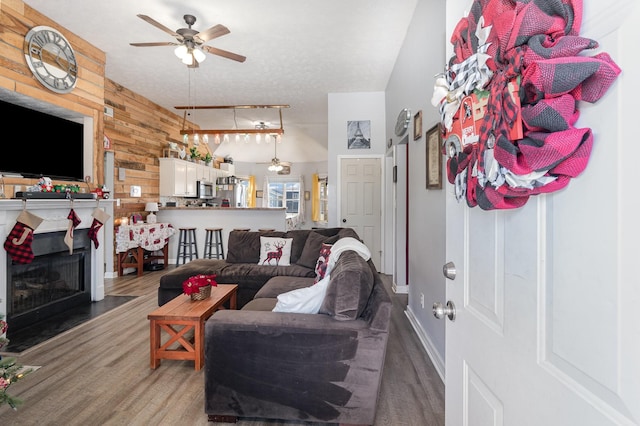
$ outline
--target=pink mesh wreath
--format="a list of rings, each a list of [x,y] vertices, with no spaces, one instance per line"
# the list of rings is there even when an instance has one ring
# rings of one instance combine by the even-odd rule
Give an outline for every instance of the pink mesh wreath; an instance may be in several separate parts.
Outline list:
[[[593,142],[591,129],[573,127],[579,116],[577,101],[596,102],[606,93],[621,71],[607,53],[584,56],[584,50],[598,48],[598,42],[578,36],[582,18],[582,0],[475,0],[468,15],[459,21],[451,37],[454,52],[443,74],[437,77],[432,104],[439,107],[444,140],[443,151],[447,157],[447,174],[449,182],[455,185],[456,195],[459,199],[465,198],[469,206],[478,206],[484,210],[517,208],[524,205],[531,195],[556,191],[567,186],[571,178],[578,176],[587,166]],[[466,141],[464,132],[454,130],[469,112],[461,107],[465,98],[475,94],[475,98],[488,99],[477,125],[477,133]],[[509,83],[515,83],[518,89],[514,96],[510,93]],[[514,138],[514,131],[521,128],[521,137]]]

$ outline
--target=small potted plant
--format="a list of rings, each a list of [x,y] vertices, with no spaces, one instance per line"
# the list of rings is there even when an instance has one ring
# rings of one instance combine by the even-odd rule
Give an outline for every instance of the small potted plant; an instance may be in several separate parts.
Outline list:
[[[203,159],[206,165],[210,165],[213,158],[211,154],[208,152],[207,152]]]
[[[197,147],[194,146],[190,148],[190,158],[195,162],[200,159],[201,155],[198,151]]]
[[[199,274],[201,275],[196,275],[189,278],[183,282],[183,290],[184,294],[189,295],[194,301],[207,299],[211,294],[211,286],[217,286],[217,282],[215,280],[216,275],[209,275]]]

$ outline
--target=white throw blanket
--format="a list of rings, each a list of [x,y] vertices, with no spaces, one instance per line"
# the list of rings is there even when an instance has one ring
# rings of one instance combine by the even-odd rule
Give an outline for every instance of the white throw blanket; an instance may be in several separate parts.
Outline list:
[[[352,250],[359,254],[365,261],[369,260],[371,255],[369,250],[363,243],[352,237],[346,237],[341,239],[332,245],[324,278],[312,286],[283,293],[278,296],[278,301],[272,312],[285,312],[308,313],[314,314],[318,313],[324,299],[328,285],[330,281],[330,273],[342,253],[348,250]]]

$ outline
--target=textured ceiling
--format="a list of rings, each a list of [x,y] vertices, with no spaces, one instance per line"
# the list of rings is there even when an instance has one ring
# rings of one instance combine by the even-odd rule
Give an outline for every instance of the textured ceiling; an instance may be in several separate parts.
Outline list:
[[[206,105],[287,104],[291,107],[283,110],[285,135],[277,150],[282,161],[305,162],[326,158],[327,132],[327,94],[341,92],[384,91],[418,0],[198,0],[115,0],[95,2],[84,0],[24,0],[27,4],[105,52],[107,58],[106,77],[168,109],[182,115],[174,106],[191,104]],[[242,63],[208,54],[206,60],[191,75],[192,95],[189,99],[189,69],[174,56],[172,47],[132,47],[129,42],[155,42],[176,41],[172,36],[138,18],[137,14],[147,15],[172,30],[186,27],[183,14],[193,14],[197,20],[193,27],[200,32],[217,24],[225,25],[231,32],[204,44],[246,56],[246,61]],[[199,110],[192,119],[203,128],[251,128],[254,121],[269,121],[279,126],[278,110],[237,110],[234,123],[233,111]],[[211,146],[217,155],[230,155],[237,161],[260,162],[269,160],[273,155],[273,146],[236,144],[232,143]]]

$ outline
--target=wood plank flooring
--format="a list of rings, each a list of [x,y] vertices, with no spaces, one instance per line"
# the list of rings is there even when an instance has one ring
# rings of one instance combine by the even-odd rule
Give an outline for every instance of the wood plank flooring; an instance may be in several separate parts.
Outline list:
[[[10,387],[10,394],[25,401],[15,412],[6,405],[0,406],[0,424],[7,425],[190,425],[209,425],[204,410],[204,369],[195,372],[192,361],[163,361],[159,369],[151,370],[149,366],[149,322],[146,315],[158,306],[156,293],[159,277],[167,271],[147,272],[140,278],[133,274],[105,281],[105,292],[110,295],[135,295],[140,297],[22,353],[18,359],[24,365],[34,365],[42,367]],[[444,424],[444,385],[419,342],[405,315],[407,296],[392,294],[393,302],[391,329],[375,425],[435,426]],[[242,419],[236,424],[241,426],[314,425],[309,423],[271,421],[256,419]],[[390,289],[390,278],[384,279]]]

